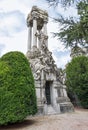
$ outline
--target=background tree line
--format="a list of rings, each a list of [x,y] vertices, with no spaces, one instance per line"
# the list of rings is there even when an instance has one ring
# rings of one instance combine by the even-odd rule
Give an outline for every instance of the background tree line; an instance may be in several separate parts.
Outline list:
[[[69,16],[69,18],[64,17],[61,15],[57,17],[59,18],[55,18],[55,21],[61,25],[59,28],[60,28],[60,30],[59,32],[55,32],[53,33],[55,37],[58,37],[63,43],[65,47],[76,48],[79,46],[83,47],[88,46],[88,0],[46,0],[48,1],[50,5],[55,7],[59,5],[57,4],[61,4],[65,9],[68,7],[73,5],[77,10],[78,18],[75,18],[71,16]],[[73,58],[70,63],[69,62],[66,68],[66,82],[68,93],[72,101],[80,101],[80,104],[76,102],[76,105],[80,105],[81,104],[84,108],[88,108],[88,56],[80,56]]]

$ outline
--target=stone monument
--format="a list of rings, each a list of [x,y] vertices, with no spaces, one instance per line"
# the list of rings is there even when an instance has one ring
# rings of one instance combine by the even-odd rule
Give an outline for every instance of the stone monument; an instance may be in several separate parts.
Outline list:
[[[35,82],[36,91],[37,101],[38,110],[38,114],[53,114],[65,112],[70,112],[74,110],[73,106],[69,99],[67,95],[65,83],[64,85],[64,76],[62,72],[57,67],[51,53],[48,48],[48,40],[47,29],[48,17],[48,13],[45,11],[40,9],[36,6],[33,6],[31,11],[28,15],[27,19],[28,35],[28,44],[27,57],[30,63],[32,70]]]

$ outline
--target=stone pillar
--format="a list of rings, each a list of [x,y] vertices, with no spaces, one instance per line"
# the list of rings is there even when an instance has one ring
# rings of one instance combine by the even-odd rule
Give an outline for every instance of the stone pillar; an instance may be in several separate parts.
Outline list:
[[[48,20],[46,19],[44,19],[43,31],[46,36],[47,36],[47,26]],[[47,38],[46,43],[47,49],[48,47],[48,40]]]
[[[60,88],[61,96],[61,97],[65,97],[64,96],[63,88]]]
[[[32,38],[32,27],[30,25],[28,28],[28,48],[27,48],[29,52],[31,50]]]
[[[53,106],[56,111],[56,112],[60,113],[60,108],[59,103],[58,105],[56,99],[58,98],[57,91],[57,82],[55,81],[53,81]]]
[[[46,34],[47,36],[47,21],[44,21],[43,31],[45,35]]]
[[[44,71],[42,69],[41,76],[41,99],[42,99],[44,95],[43,91],[44,85]]]
[[[39,51],[41,49],[41,45],[40,34],[40,29],[38,32],[39,36],[38,34],[38,45]]]
[[[63,93],[64,97],[67,97],[66,87],[67,86],[63,85]]]
[[[37,29],[37,19],[35,18],[33,18],[33,46],[37,47],[37,35],[36,37]]]

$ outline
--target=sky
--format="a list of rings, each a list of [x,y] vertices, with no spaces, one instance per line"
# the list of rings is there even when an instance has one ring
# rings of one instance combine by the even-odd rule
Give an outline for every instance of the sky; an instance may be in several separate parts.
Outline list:
[[[58,5],[58,7],[54,8],[53,7],[49,7],[48,3],[44,0],[0,0],[0,57],[4,54],[11,51],[20,51],[25,54],[26,54],[27,50],[28,31],[28,29],[26,24],[26,20],[28,13],[30,13],[31,10],[34,5],[38,6],[38,7],[47,11],[49,15],[49,21],[48,24],[47,29],[49,38],[48,41],[49,50],[51,51],[54,59],[56,63],[59,68],[64,68],[66,64],[70,61],[70,51],[69,49],[65,49],[64,45],[56,38],[53,38],[52,33],[53,32],[57,32],[59,27],[60,26],[56,23],[54,23],[52,18],[50,18],[51,17],[57,17],[59,13],[60,14],[61,14],[68,17],[70,15],[76,16],[77,14],[76,10],[72,7],[71,6],[68,10],[64,10],[61,6],[62,5]]]

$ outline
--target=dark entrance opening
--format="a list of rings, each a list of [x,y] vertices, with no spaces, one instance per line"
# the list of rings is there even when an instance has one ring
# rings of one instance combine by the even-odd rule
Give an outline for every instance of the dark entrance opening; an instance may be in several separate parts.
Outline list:
[[[46,81],[45,94],[46,95],[47,105],[50,105],[51,103],[51,95],[50,90],[51,82],[50,81]]]

